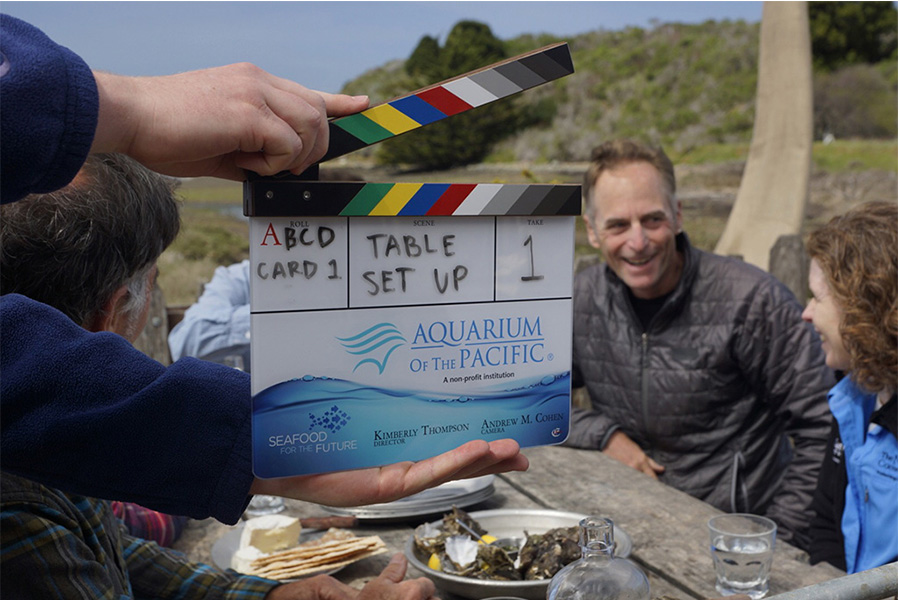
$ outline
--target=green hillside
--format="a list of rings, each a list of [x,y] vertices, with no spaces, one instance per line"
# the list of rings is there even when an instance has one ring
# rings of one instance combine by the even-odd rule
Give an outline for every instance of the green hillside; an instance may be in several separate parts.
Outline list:
[[[503,41],[509,57],[555,42],[568,41],[576,70],[572,76],[522,93],[515,100],[529,117],[530,125],[495,144],[487,162],[527,161],[537,163],[586,160],[592,147],[611,137],[633,136],[664,145],[673,156],[688,157],[695,149],[720,144],[748,144],[752,133],[758,61],[759,24],[740,21],[710,21],[700,24],[660,24],[650,29],[630,28],[619,31],[599,30],[562,40],[548,36],[530,35]],[[874,65],[856,65],[843,71],[816,72],[817,136],[831,132],[840,137],[895,138],[897,134],[897,53],[891,60]],[[426,85],[408,74],[401,59],[360,75],[345,86],[345,93],[369,94],[374,104],[401,95]],[[838,131],[824,115],[834,113],[834,88],[846,90],[840,109],[845,127],[852,112],[858,121],[867,123],[858,133]],[[397,139],[415,141],[418,130]],[[863,83],[867,93],[853,94],[852,90]],[[367,149],[370,156],[379,150]]]

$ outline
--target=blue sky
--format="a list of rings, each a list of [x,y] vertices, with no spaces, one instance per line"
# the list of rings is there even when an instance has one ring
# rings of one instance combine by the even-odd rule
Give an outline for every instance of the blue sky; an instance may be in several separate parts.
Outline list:
[[[340,2],[20,2],[3,0],[0,10],[39,26],[50,37],[81,55],[92,68],[128,75],[160,75],[244,61],[252,62],[271,72],[315,89],[337,93],[345,82],[390,60],[406,58],[425,34],[443,40],[454,24],[465,18],[487,23],[498,38],[508,39],[523,33],[547,33],[563,37],[600,29],[615,30],[630,26],[649,27],[653,21],[694,23],[726,19],[759,22],[762,16],[762,2],[590,2],[546,1],[460,2],[416,1],[394,2]]]

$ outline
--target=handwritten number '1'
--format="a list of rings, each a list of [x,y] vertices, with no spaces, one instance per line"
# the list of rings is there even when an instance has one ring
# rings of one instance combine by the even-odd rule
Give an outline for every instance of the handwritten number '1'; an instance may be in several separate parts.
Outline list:
[[[534,259],[533,242],[532,237],[533,236],[529,235],[523,245],[529,248],[531,271],[531,275],[521,277],[522,281],[534,281],[541,280],[545,277],[542,275],[535,275],[534,270]]]

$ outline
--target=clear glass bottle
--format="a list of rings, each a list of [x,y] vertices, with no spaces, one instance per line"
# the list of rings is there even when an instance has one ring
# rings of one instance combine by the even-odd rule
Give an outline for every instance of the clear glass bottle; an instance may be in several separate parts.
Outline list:
[[[549,585],[546,600],[650,600],[650,588],[648,579],[640,569],[628,560],[614,556],[614,532],[613,523],[609,518],[595,517],[587,517],[579,523],[582,558],[566,566],[555,575]]]

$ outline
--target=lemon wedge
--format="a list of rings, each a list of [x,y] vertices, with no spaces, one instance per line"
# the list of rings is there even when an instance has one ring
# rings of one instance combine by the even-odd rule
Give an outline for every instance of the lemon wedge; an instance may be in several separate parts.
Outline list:
[[[495,541],[497,541],[497,537],[488,534],[484,534],[486,535],[481,536],[481,540],[486,544],[490,544]]]
[[[428,561],[427,565],[430,569],[441,571],[441,564],[439,556],[435,553],[432,553]]]

